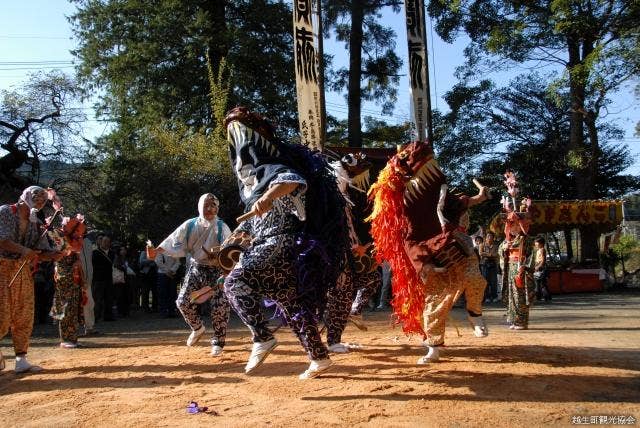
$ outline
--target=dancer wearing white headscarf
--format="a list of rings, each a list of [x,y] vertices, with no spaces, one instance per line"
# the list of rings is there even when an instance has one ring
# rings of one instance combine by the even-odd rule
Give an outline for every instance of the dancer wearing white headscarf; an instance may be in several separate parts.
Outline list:
[[[0,339],[4,338],[10,328],[16,357],[15,371],[19,373],[40,371],[41,367],[30,364],[27,360],[26,356],[33,327],[34,313],[34,285],[30,262],[36,257],[40,260],[56,260],[61,257],[60,253],[48,251],[50,247],[41,229],[42,224],[36,214],[43,208],[48,199],[47,190],[37,186],[30,186],[24,190],[16,204],[0,206]],[[4,369],[5,363],[0,353],[0,370]]]
[[[217,217],[219,206],[218,198],[209,192],[201,196],[198,203],[199,216],[184,222],[156,248],[151,249],[151,256],[155,258],[155,253],[168,255],[176,258],[188,257],[186,274],[176,302],[178,308],[192,331],[187,341],[187,346],[193,346],[201,337],[206,330],[198,311],[198,304],[194,299],[194,293],[207,287],[211,287],[211,317],[213,329],[211,356],[218,356],[222,353],[225,343],[227,326],[230,313],[230,307],[221,285],[216,284],[222,273],[218,265],[217,254],[222,243],[231,233],[230,229],[222,220]]]

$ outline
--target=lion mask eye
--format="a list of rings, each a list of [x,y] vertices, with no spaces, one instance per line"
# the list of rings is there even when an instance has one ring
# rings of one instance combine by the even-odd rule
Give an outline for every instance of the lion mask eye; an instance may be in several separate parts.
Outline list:
[[[342,162],[347,165],[349,166],[353,166],[357,165],[357,159],[351,154],[347,154],[342,158]]]

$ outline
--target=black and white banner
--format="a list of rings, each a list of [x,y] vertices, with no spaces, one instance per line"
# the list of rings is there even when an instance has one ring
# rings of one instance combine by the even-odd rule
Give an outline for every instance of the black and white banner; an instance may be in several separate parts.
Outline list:
[[[313,149],[321,149],[322,145],[321,139],[323,134],[322,130],[323,122],[321,105],[322,99],[320,92],[320,79],[317,24],[314,23],[314,16],[312,6],[312,0],[294,0],[293,22],[294,32],[294,48],[296,83],[301,143]]]
[[[425,141],[425,134],[431,126],[430,97],[429,90],[427,44],[425,27],[424,0],[405,0],[405,7],[408,47],[408,52],[410,87],[412,102],[413,121],[417,132],[417,140],[421,141]]]

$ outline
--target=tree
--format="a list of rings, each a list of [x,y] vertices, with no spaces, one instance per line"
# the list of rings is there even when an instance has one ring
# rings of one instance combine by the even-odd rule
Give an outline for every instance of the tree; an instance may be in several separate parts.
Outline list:
[[[197,215],[196,204],[201,193],[211,192],[217,195],[221,202],[220,216],[231,225],[241,210],[238,204],[237,184],[229,166],[225,141],[216,140],[203,129],[196,130],[175,122],[164,122],[146,128],[138,134],[133,134],[123,129],[103,138],[95,147],[92,156],[98,162],[88,163],[75,180],[86,184],[86,190],[77,205],[84,207],[91,207],[89,220],[94,227],[111,233],[120,240],[134,246],[140,246],[149,238],[157,243],[172,231],[183,221]]]
[[[135,122],[138,127],[167,119],[181,121],[195,128],[210,125],[211,119],[206,53],[210,54],[213,72],[217,73],[220,62],[225,57],[231,73],[232,89],[229,105],[243,104],[270,117],[289,136],[297,126],[295,105],[289,101],[295,96],[292,54],[291,9],[287,3],[267,0],[228,2],[224,0],[141,0],[107,1],[73,0],[79,11],[70,18],[79,46],[73,53],[80,61],[79,76],[87,91],[100,94],[99,108],[102,114],[119,121]]]
[[[547,90],[547,82],[551,79],[533,73],[513,79],[505,88],[497,88],[487,80],[470,87],[459,84],[444,96],[452,109],[441,120],[439,115],[435,115],[438,156],[439,161],[453,183],[458,184],[467,191],[472,191],[468,184],[474,176],[484,184],[503,192],[503,174],[507,168],[517,171],[523,195],[528,195],[535,199],[576,199],[575,181],[571,179],[573,172],[566,162],[566,147],[569,137],[568,97],[560,97],[567,103],[559,105],[556,96]],[[640,187],[639,178],[621,174],[634,161],[626,145],[613,145],[609,141],[620,139],[621,131],[610,124],[601,124],[598,131],[601,136],[601,150],[598,175],[594,188],[595,198],[616,198]],[[500,209],[498,201],[494,200],[475,209],[477,222],[484,224]]]
[[[411,124],[407,122],[403,124],[395,125],[390,125],[383,121],[367,116],[364,118],[365,126],[365,130],[363,133],[363,139],[365,147],[382,147],[393,148],[411,141],[412,135]]]
[[[581,199],[592,199],[599,168],[601,145],[599,139],[597,121],[608,104],[608,95],[620,88],[622,84],[640,73],[639,36],[636,25],[640,20],[640,3],[621,0],[558,0],[548,1],[536,0],[524,2],[520,0],[462,0],[450,1],[441,0],[429,2],[429,12],[437,21],[436,30],[445,40],[452,41],[462,29],[472,40],[466,51],[467,65],[464,75],[470,77],[486,71],[488,66],[494,69],[512,64],[533,61],[537,64],[550,64],[562,67],[564,74],[554,87],[559,89],[567,87],[570,102],[569,137],[566,149],[566,159],[576,185],[576,196]],[[583,253],[593,258],[596,254],[595,236],[583,229]]]
[[[630,235],[622,235],[619,240],[616,244],[612,245],[612,249],[614,253],[620,261],[622,266],[622,271],[623,279],[627,272],[625,266],[625,262],[629,259],[634,250],[640,247],[640,243],[634,237]]]
[[[73,106],[78,99],[79,91],[74,80],[68,76],[58,72],[52,72],[47,74],[33,74],[20,89],[0,91],[0,164],[0,192],[12,197],[14,193],[30,183],[40,181],[41,167],[42,163],[48,161],[70,162],[74,160],[84,142],[81,137],[82,128],[81,123],[85,118],[81,110]]]
[[[195,204],[199,194],[210,191],[216,193],[222,202],[221,216],[230,224],[239,210],[237,188],[226,153],[226,142],[222,136],[221,119],[229,106],[241,104],[268,116],[287,138],[297,132],[297,110],[292,100],[295,96],[290,4],[269,0],[236,1],[214,0],[107,0],[99,2],[88,0],[73,0],[79,10],[70,19],[79,42],[75,55],[80,60],[79,77],[86,91],[99,94],[99,113],[114,122],[113,131],[97,141],[88,154],[83,172],[76,177],[78,182],[94,184],[80,205],[92,207],[94,226],[112,232],[124,241],[139,245],[148,237],[156,240],[162,238],[183,220],[195,214]]]
[[[403,62],[395,53],[395,32],[379,23],[381,9],[390,6],[394,12],[399,13],[401,2],[392,0],[334,0],[323,3],[325,37],[329,35],[331,28],[335,31],[337,40],[345,43],[349,53],[349,67],[343,67],[333,72],[329,72],[326,87],[335,91],[347,90],[348,116],[348,143],[350,147],[362,147],[363,141],[361,127],[361,108],[362,100],[374,101],[382,104],[382,112],[390,115],[397,99],[397,86],[399,82],[399,70]]]

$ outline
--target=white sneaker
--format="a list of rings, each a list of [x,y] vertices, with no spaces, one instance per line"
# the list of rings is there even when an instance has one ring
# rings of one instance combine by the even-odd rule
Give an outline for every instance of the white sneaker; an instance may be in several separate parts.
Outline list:
[[[42,367],[35,365],[30,364],[25,356],[21,357],[16,357],[15,368],[15,373],[22,373],[29,372],[34,373],[42,371]]]
[[[333,353],[348,353],[349,351],[349,347],[342,343],[338,343],[328,346],[328,350]]]
[[[78,348],[78,344],[77,343],[69,342],[61,342],[59,346],[64,349],[73,349]]]
[[[193,329],[187,340],[186,344],[190,347],[196,344],[204,333],[205,333],[205,327],[204,325],[199,328],[200,329],[194,330]]]
[[[427,354],[420,358],[417,362],[417,364],[422,365],[429,364],[427,363],[435,362],[439,360],[440,354],[439,347],[429,346],[428,345],[428,350]]]
[[[317,377],[321,374],[328,370],[333,363],[329,358],[321,360],[311,360],[310,366],[306,371],[299,375],[299,379],[303,380],[310,379]]]
[[[270,340],[265,342],[257,342],[253,344],[252,351],[249,359],[245,367],[245,373],[248,374],[257,368],[263,363],[266,358],[277,345],[277,340],[274,338]]]
[[[473,329],[473,333],[476,337],[480,338],[488,336],[488,329],[484,322],[482,316],[474,317],[468,316],[468,319]]]
[[[362,315],[350,315],[348,319],[348,320],[356,326],[359,330],[363,331],[367,331],[368,329],[364,322],[363,317]]]
[[[211,351],[210,355],[215,357],[219,356],[223,353],[223,349],[221,346],[217,345],[213,345]]]

